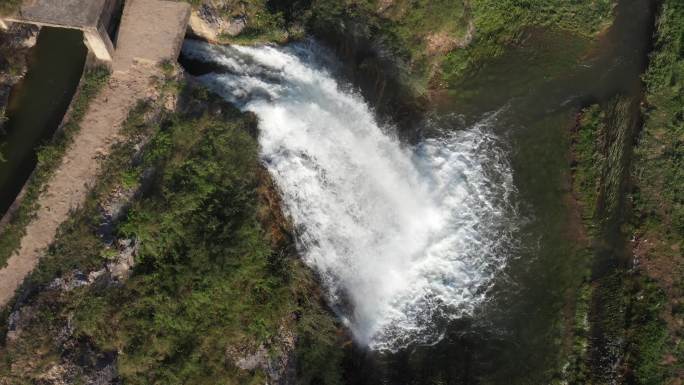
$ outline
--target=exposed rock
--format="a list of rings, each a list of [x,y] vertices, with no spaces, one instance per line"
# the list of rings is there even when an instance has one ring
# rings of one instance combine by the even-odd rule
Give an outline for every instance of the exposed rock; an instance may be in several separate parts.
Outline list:
[[[38,27],[18,24],[14,24],[6,31],[0,30],[0,133],[4,122],[4,113],[10,94],[13,85],[17,83],[25,75],[27,68],[26,62],[28,57],[29,49],[35,45],[39,29]]]
[[[46,384],[55,385],[66,385],[70,383],[72,378],[75,376],[73,367],[67,367],[67,365],[54,365],[45,373],[38,378],[38,383],[48,385]]]
[[[90,385],[111,385],[120,383],[114,362],[104,364],[100,367],[90,368],[92,370],[86,370],[68,361],[64,361],[52,366],[46,372],[42,374],[36,379],[35,383],[41,385],[68,385],[76,383]]]
[[[296,341],[295,335],[292,329],[292,323],[287,320],[285,320],[278,330],[278,334],[273,338],[268,346],[261,344],[255,349],[247,347],[238,347],[232,346],[227,349],[226,354],[228,359],[241,369],[251,371],[259,369],[263,371],[267,376],[269,385],[283,385],[295,383],[294,378],[294,353]]]
[[[244,30],[247,25],[247,21],[245,16],[237,16],[230,18],[226,18],[221,15],[221,10],[215,6],[207,4],[203,4],[197,10],[193,10],[190,18],[189,29],[190,34],[208,41],[213,42],[218,41],[221,35],[237,36]]]
[[[128,240],[119,240],[119,252],[116,259],[114,261],[107,263],[106,270],[112,279],[118,282],[125,281],[129,276],[132,269],[135,265],[134,257],[138,249],[138,244],[131,240],[127,239]]]
[[[470,20],[466,31],[464,35],[460,37],[456,37],[446,32],[438,32],[428,35],[426,39],[427,51],[430,55],[445,54],[457,48],[464,48],[470,44],[474,38],[475,30],[474,22]]]
[[[116,251],[115,257],[105,264],[103,268],[86,274],[78,270],[75,270],[61,277],[55,279],[48,285],[47,289],[65,292],[68,292],[81,287],[89,286],[99,281],[101,283],[105,285],[116,284],[123,282],[128,278],[132,269],[135,265],[135,261],[134,257],[138,249],[138,245],[131,240],[126,239],[117,241],[118,248]],[[23,311],[22,307],[19,311]]]
[[[378,2],[377,9],[377,13],[381,13],[380,14],[384,12],[389,8],[394,5],[394,0],[379,0]]]
[[[6,335],[6,342],[10,343],[18,340],[26,326],[35,315],[35,311],[34,307],[30,306],[25,306],[11,313],[8,320],[8,331]]]

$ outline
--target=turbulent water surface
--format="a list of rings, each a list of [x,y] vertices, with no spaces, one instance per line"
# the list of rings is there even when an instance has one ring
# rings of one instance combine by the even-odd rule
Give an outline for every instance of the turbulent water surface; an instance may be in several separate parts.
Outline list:
[[[199,77],[209,87],[244,110],[255,112],[259,119],[261,156],[280,188],[288,213],[296,226],[298,247],[305,261],[320,274],[328,292],[330,302],[351,329],[359,342],[380,350],[395,350],[408,344],[436,342],[441,336],[447,320],[472,314],[487,297],[487,290],[494,277],[505,265],[514,245],[515,216],[511,170],[501,143],[488,127],[498,118],[495,112],[468,129],[455,129],[455,117],[429,121],[431,135],[414,146],[402,145],[392,133],[394,128],[379,125],[371,109],[359,95],[338,82],[319,58],[327,56],[313,42],[286,47],[220,47],[187,40],[182,52],[187,58],[212,64],[215,70]]]

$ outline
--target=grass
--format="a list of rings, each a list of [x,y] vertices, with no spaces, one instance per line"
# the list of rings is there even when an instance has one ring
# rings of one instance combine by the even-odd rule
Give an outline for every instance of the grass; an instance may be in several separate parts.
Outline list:
[[[335,30],[337,34],[366,34],[376,46],[382,46],[408,74],[420,93],[431,87],[453,87],[466,76],[477,70],[484,61],[500,56],[506,49],[520,40],[530,28],[538,28],[564,31],[591,39],[611,23],[614,0],[587,0],[572,2],[565,0],[541,1],[537,0],[517,1],[479,0],[467,1],[457,0],[421,1],[397,0],[384,7],[376,0],[343,1],[313,0],[309,11],[298,11],[308,19],[310,30],[328,33]],[[436,36],[442,43],[437,50],[434,44]],[[289,9],[297,8],[298,1],[289,1],[296,4]]]
[[[572,151],[574,156],[574,163],[572,168],[574,189],[582,208],[582,216],[586,227],[592,237],[601,236],[600,232],[610,231],[605,228],[605,224],[618,218],[621,212],[622,197],[624,193],[625,181],[628,177],[626,167],[629,148],[634,128],[630,98],[617,96],[603,106],[592,105],[582,110],[573,137]]]
[[[219,15],[226,21],[231,21],[236,18],[244,19],[246,22],[245,28],[236,36],[232,36],[226,33],[220,34],[218,37],[219,42],[223,44],[253,44],[274,42],[279,43],[285,43],[290,37],[290,33],[287,29],[282,14],[277,12],[272,12],[268,0],[225,0],[217,8]],[[203,0],[184,0],[196,8],[203,5],[214,6],[211,1]]]
[[[333,40],[349,39],[358,43],[365,39],[385,57],[391,57],[404,82],[420,94],[431,88],[454,87],[466,76],[477,70],[483,62],[499,56],[509,47],[516,44],[530,28],[560,30],[590,39],[605,29],[612,21],[612,11],[616,0],[551,0],[502,1],[496,0],[396,0],[392,1],[368,0],[280,0],[252,0],[239,2],[226,0],[219,9],[224,19],[240,16],[246,19],[246,28],[236,37],[221,35],[221,42],[247,44],[270,42],[281,43],[293,38],[301,38],[300,26],[306,25],[308,31],[323,38],[334,36]],[[203,0],[190,0],[195,7],[209,2]]]
[[[684,115],[681,110],[684,103],[684,4],[677,1],[664,1],[659,19],[655,53],[651,57],[651,63],[644,79],[647,86],[646,102],[644,110],[645,120],[644,127],[636,151],[636,165],[634,173],[638,188],[634,198],[642,228],[660,232],[663,237],[672,244],[681,243],[684,232]]]
[[[125,185],[143,186],[139,177],[154,169],[142,198],[135,200],[126,218],[116,225],[117,239],[134,239],[139,246],[133,275],[121,285],[96,285],[66,293],[42,290],[30,300],[30,307],[52,313],[50,318],[36,317],[25,337],[0,352],[1,376],[19,375],[12,370],[32,360],[37,368],[22,374],[33,379],[66,353],[54,344],[56,336],[70,318],[74,329],[74,339],[92,351],[88,357],[114,355],[118,375],[127,384],[163,384],[198,383],[238,384],[263,383],[267,375],[262,369],[240,370],[234,361],[264,346],[272,358],[284,354],[283,339],[297,335],[298,374],[303,383],[340,384],[340,350],[335,319],[322,307],[311,273],[287,251],[292,247],[274,243],[272,239],[281,239],[263,220],[263,213],[273,211],[260,200],[258,188],[266,183],[260,170],[256,139],[251,135],[255,119],[196,89],[182,96],[191,112],[163,113],[153,121],[148,117],[154,106],[142,105],[126,120],[127,136],[134,138],[116,147],[86,205],[60,231],[57,242],[26,285],[41,288],[53,278],[77,270],[87,272],[98,269],[115,251],[96,235],[102,216],[99,207],[108,195]],[[141,156],[132,153],[136,139],[149,137]],[[87,364],[80,368],[87,373]]]
[[[629,177],[627,169],[629,149],[634,131],[633,104],[630,98],[618,96],[601,105],[592,105],[582,110],[572,136],[573,174],[573,189],[580,205],[583,225],[589,239],[587,253],[593,267],[587,274],[586,282],[579,291],[576,318],[587,319],[588,323],[575,319],[576,329],[573,333],[574,346],[569,356],[569,365],[566,374],[571,383],[606,383],[614,381],[621,376],[618,365],[628,350],[625,342],[628,330],[629,311],[632,299],[628,294],[628,288],[634,278],[622,267],[625,263],[618,250],[624,247],[622,237],[616,231],[615,223],[621,221],[625,191],[625,182]]]
[[[631,210],[626,212],[628,225],[623,227],[634,241],[631,245],[638,263],[634,270],[622,272],[619,288],[613,288],[609,285],[598,286],[599,303],[623,303],[625,316],[613,325],[608,317],[598,318],[599,326],[624,339],[622,376],[628,383],[647,384],[666,384],[684,376],[684,334],[679,326],[684,320],[684,312],[681,305],[684,299],[684,261],[681,250],[684,233],[684,212],[681,207],[684,200],[683,150],[684,136],[684,115],[681,107],[684,103],[684,6],[680,1],[663,1],[656,25],[656,39],[648,69],[643,77],[645,86],[645,101],[642,105],[643,127],[634,147],[629,177],[631,188],[627,195]],[[597,228],[616,212],[625,178],[622,159],[626,156],[626,148],[611,146],[611,142],[633,143],[630,139],[609,133],[609,127],[624,124],[623,113],[629,107],[619,102],[600,107],[595,105],[584,110],[574,142],[576,158],[575,173],[575,187],[585,208],[584,218],[593,218]]]
[[[573,142],[574,161],[573,170],[573,184],[582,205],[582,220],[589,228],[594,227],[593,219],[596,213],[596,208],[600,186],[600,181],[603,165],[603,156],[600,152],[598,137],[606,130],[605,126],[604,113],[599,105],[592,105],[581,112]]]
[[[634,377],[641,383],[649,384],[666,383],[670,380],[684,377],[684,332],[677,325],[684,321],[684,312],[681,305],[684,301],[684,256],[682,252],[684,237],[684,118],[682,107],[684,103],[684,4],[680,1],[664,0],[656,24],[656,38],[648,69],[644,77],[646,92],[643,108],[644,121],[643,128],[634,152],[634,165],[632,172],[634,187],[632,197],[634,212],[632,223],[641,261],[644,266],[640,271],[643,276],[633,290],[639,299],[634,303],[633,331],[634,351],[631,358],[634,369]]]
[[[5,15],[10,15],[16,12],[21,5],[23,1],[24,0],[0,0],[0,16]]]
[[[0,266],[4,266],[9,258],[17,249],[21,239],[24,235],[26,227],[39,207],[38,199],[44,187],[60,163],[62,158],[68,147],[72,143],[73,138],[80,129],[80,123],[86,113],[89,103],[97,94],[107,81],[109,74],[107,70],[102,68],[97,68],[85,73],[82,83],[75,98],[72,103],[65,122],[56,134],[51,143],[39,149],[37,155],[38,161],[35,170],[28,181],[25,190],[25,194],[18,209],[13,214],[10,223],[4,228],[0,237]]]
[[[447,53],[441,65],[442,81],[447,87],[456,87],[463,77],[477,70],[484,61],[500,56],[507,47],[518,42],[531,27],[560,30],[588,38],[592,38],[612,23],[612,12],[615,0],[594,0],[572,1],[561,0],[543,1],[531,0],[523,1],[503,0],[473,0],[471,4],[471,12],[475,29],[475,39],[464,49],[458,49]]]

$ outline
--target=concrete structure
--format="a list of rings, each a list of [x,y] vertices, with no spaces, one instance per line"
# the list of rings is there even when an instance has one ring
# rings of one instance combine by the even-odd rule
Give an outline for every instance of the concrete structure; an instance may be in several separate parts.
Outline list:
[[[188,3],[163,0],[127,0],[121,21],[113,67],[113,71],[124,71],[135,62],[144,62],[148,64],[155,65],[168,60],[175,61],[179,55],[190,17],[191,9]]]
[[[76,133],[59,166],[41,192],[38,201],[40,208],[27,226],[18,250],[10,257],[5,267],[0,267],[0,310],[11,300],[27,275],[35,268],[54,238],[60,225],[71,216],[74,210],[81,206],[100,173],[100,160],[110,153],[112,146],[121,137],[119,132],[131,109],[142,99],[159,97],[160,78],[164,77],[159,64],[167,60],[175,60],[180,51],[190,15],[190,6],[186,3],[157,0],[126,0],[117,40],[117,49],[113,52],[112,74],[107,83],[100,92],[90,103],[80,125],[81,129]],[[25,0],[33,3],[52,2],[63,4],[74,3],[77,0]],[[102,0],[84,0],[83,5],[94,3],[102,4]],[[73,25],[85,22],[71,19]],[[72,16],[64,14],[63,21]],[[81,16],[88,16],[89,12],[83,12]],[[102,8],[98,5],[93,13]]]
[[[121,6],[123,0],[28,0],[23,3],[18,12],[14,15],[4,17],[4,20],[0,20],[0,27],[6,28],[8,22],[14,22],[73,29],[83,30],[85,44],[95,55],[99,59],[110,63],[113,58],[114,46],[108,34],[108,28],[113,19],[116,12]]]

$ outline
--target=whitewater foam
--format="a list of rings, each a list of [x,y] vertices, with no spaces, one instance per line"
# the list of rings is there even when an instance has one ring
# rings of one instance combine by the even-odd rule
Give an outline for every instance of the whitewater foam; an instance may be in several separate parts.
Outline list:
[[[413,343],[432,343],[442,337],[445,321],[472,314],[485,297],[492,279],[505,264],[511,249],[515,222],[511,196],[514,192],[510,168],[497,137],[487,129],[496,113],[464,131],[433,121],[439,134],[411,147],[403,146],[388,130],[380,126],[362,97],[341,87],[330,72],[316,62],[318,48],[312,43],[283,47],[215,46],[188,40],[182,49],[185,57],[214,64],[217,71],[198,77],[204,84],[242,109],[254,112],[259,118],[261,156],[281,191],[287,212],[295,223],[298,248],[305,262],[319,273],[329,295],[329,301],[348,324],[357,340],[374,349],[394,350]]]

